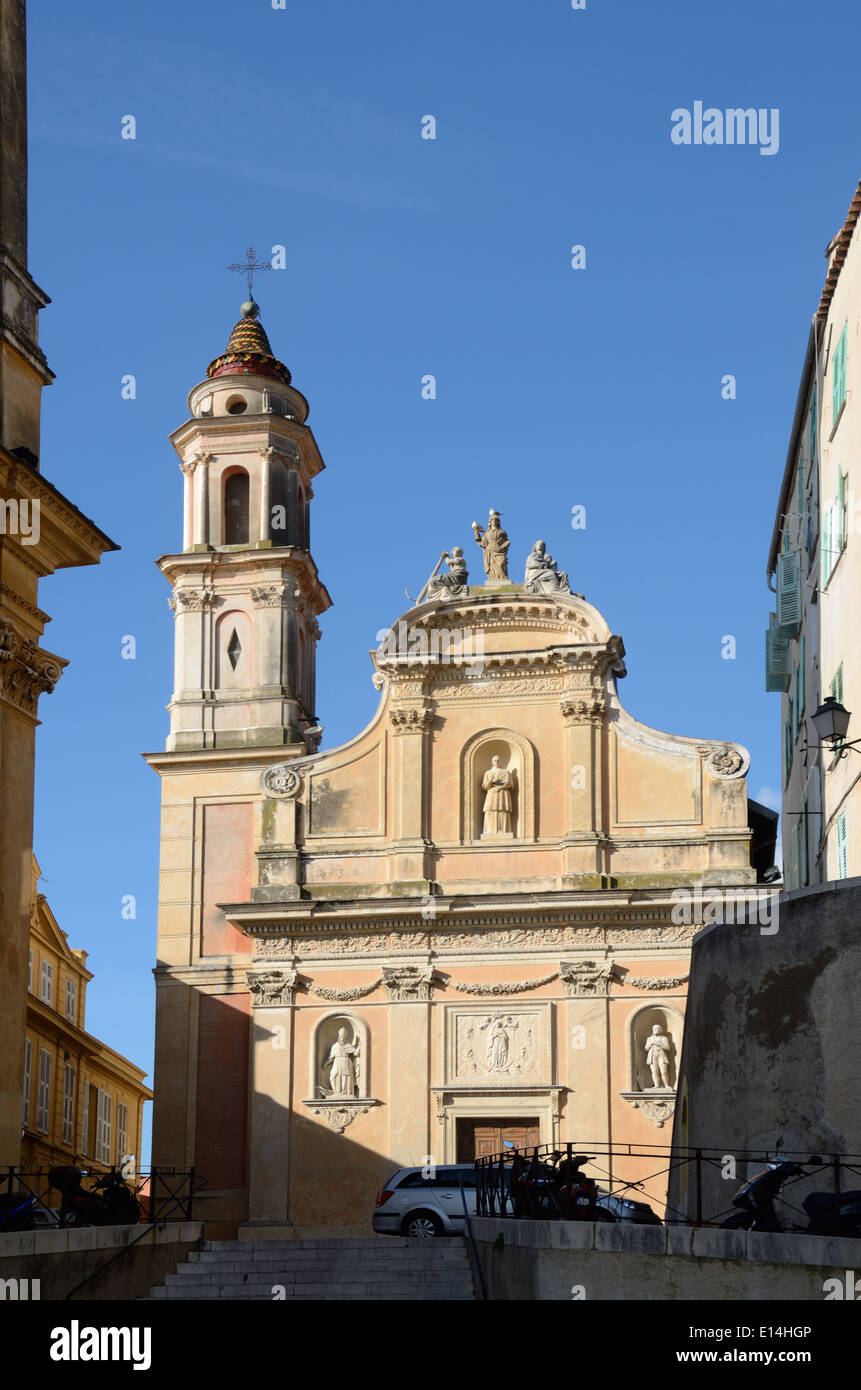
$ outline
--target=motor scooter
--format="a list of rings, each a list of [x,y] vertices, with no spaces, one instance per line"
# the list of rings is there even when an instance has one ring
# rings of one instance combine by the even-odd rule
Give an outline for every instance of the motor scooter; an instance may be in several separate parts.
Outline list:
[[[83,1171],[72,1165],[64,1165],[50,1169],[49,1176],[50,1184],[61,1193],[60,1225],[93,1226],[134,1224],[139,1220],[141,1209],[137,1200],[118,1172],[112,1171],[99,1177],[88,1190],[82,1186]]]
[[[722,1228],[777,1232],[792,1230],[813,1234],[852,1236],[861,1236],[861,1189],[843,1191],[838,1194],[823,1191],[809,1193],[801,1203],[809,1222],[807,1228],[788,1226],[782,1222],[775,1209],[775,1201],[784,1184],[791,1179],[806,1175],[807,1171],[801,1164],[776,1157],[761,1172],[742,1184],[732,1201],[738,1210],[721,1223]],[[812,1155],[808,1163],[815,1168],[823,1163],[820,1155]]]

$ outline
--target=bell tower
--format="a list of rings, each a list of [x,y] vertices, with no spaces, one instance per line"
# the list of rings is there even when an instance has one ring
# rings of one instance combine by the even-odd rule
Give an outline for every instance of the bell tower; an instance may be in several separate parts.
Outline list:
[[[171,435],[184,480],[182,553],[163,556],[157,563],[173,589],[170,603],[175,615],[175,670],[168,752],[302,744],[312,752],[320,739],[315,712],[315,654],[320,631],[317,619],[332,603],[311,557],[309,516],[313,479],[325,466],[308,423],[309,402],[294,387],[289,369],[273,355],[256,302],[246,301],[224,352],[209,364],[205,378],[188,396],[190,418]]]

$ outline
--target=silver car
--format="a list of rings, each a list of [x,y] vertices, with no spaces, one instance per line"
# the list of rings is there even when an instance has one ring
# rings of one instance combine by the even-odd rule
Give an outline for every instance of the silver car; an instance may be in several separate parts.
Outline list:
[[[376,1233],[426,1238],[464,1234],[464,1202],[471,1217],[476,1211],[476,1171],[471,1163],[428,1167],[403,1168],[391,1176],[378,1194],[373,1219],[373,1228]]]

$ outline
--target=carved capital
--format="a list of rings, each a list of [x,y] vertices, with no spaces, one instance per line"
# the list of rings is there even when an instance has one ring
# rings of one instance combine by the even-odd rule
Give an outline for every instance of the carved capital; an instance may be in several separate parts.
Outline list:
[[[203,612],[216,606],[221,601],[215,593],[210,590],[196,589],[182,589],[175,591],[173,597],[169,602],[175,613],[194,612]]]
[[[247,980],[254,1008],[280,1008],[292,1006],[299,976],[297,971],[290,969],[275,969],[266,971],[247,971]]]
[[[431,999],[435,972],[432,967],[399,966],[397,967],[384,967],[382,972],[383,980],[390,1002],[427,1002]]]
[[[283,606],[284,602],[290,595],[290,587],[284,584],[269,584],[267,585],[253,586],[250,591],[253,604],[257,608],[279,608]]]
[[[606,717],[606,707],[603,697],[595,696],[584,698],[577,698],[568,696],[560,702],[560,709],[566,723],[586,723],[601,725]]]
[[[430,727],[434,716],[432,711],[428,707],[407,709],[399,707],[389,709],[389,718],[395,734],[416,733],[420,734]]]
[[[617,977],[617,967],[611,962],[582,961],[584,962],[561,962],[559,968],[559,973],[563,981],[564,993],[566,997],[605,997],[609,995],[611,984]]]
[[[38,646],[36,642],[22,637],[9,621],[0,621],[0,697],[28,714],[36,715],[40,693],[52,693],[68,662]]]

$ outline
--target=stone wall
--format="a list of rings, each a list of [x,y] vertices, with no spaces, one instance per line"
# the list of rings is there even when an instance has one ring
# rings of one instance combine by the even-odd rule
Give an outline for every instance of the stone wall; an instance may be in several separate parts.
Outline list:
[[[764,931],[758,924],[716,925],[704,929],[694,941],[673,1143],[736,1154],[745,1150],[778,1149],[794,1154],[861,1153],[861,1082],[857,1060],[861,1051],[861,933],[861,878],[791,892],[780,898],[777,918]],[[737,1180],[721,1178],[720,1167],[705,1167],[703,1197],[705,1214],[731,1206],[732,1193],[748,1174],[742,1164]],[[692,1215],[693,1185],[679,1169],[670,1202]],[[798,1187],[792,1202],[811,1188],[829,1189],[828,1173]],[[861,1176],[844,1175],[843,1188],[861,1188]]]
[[[197,1247],[204,1233],[201,1222],[171,1222],[162,1227],[144,1226],[87,1228],[14,1233],[0,1236],[0,1280],[40,1280],[40,1301],[74,1301],[133,1300],[145,1296]]]
[[[522,1221],[494,1218],[473,1218],[472,1226],[488,1300],[561,1300],[736,1301],[755,1300],[823,1301],[825,1279],[845,1280],[845,1270],[861,1270],[861,1241],[792,1234],[777,1235],[686,1226],[645,1226],[583,1222]]]

